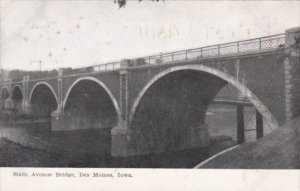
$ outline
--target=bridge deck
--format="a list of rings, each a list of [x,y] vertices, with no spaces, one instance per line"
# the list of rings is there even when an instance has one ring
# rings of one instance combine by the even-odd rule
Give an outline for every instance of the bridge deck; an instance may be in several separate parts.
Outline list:
[[[83,73],[85,74],[89,73],[102,72],[117,71],[124,68],[139,67],[158,65],[169,63],[173,63],[181,61],[188,61],[200,59],[205,58],[215,57],[228,55],[232,55],[232,56],[241,54],[275,49],[284,47],[285,39],[285,34],[278,34],[274,35],[251,39],[246,40],[227,43],[208,46],[197,48],[165,53],[143,57],[131,59],[124,59],[120,61],[112,62],[111,63],[99,64],[87,67],[72,69],[63,70],[63,76],[70,76]],[[57,78],[57,74],[45,74],[44,78],[39,75],[37,76],[31,76],[30,81],[33,81]],[[18,78],[11,81],[5,81],[1,84],[6,84],[11,83],[13,84],[22,82],[23,78]]]

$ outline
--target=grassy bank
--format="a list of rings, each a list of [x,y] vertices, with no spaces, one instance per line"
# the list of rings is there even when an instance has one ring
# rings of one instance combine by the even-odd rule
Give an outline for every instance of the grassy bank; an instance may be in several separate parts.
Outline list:
[[[266,136],[256,142],[246,143],[237,148],[215,158],[207,163],[200,168],[231,168],[254,169],[289,169],[300,168],[300,160],[299,156],[300,146],[300,135],[299,131],[300,127],[300,117],[298,117]]]

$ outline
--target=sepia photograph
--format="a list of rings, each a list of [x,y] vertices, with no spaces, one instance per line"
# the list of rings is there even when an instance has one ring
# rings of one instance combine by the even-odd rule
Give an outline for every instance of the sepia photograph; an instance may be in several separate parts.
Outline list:
[[[235,177],[239,183],[226,185],[223,190],[251,190],[249,186],[261,185],[257,190],[300,190],[300,1],[267,1],[143,0],[0,0],[0,191],[19,190],[23,187],[13,182],[30,180],[36,182],[42,178],[50,184],[56,178],[81,181],[83,177],[86,187],[96,179],[108,180],[102,190],[109,190],[107,186],[119,181],[122,185],[129,181],[132,187],[141,184],[150,185],[161,176],[164,181],[161,185],[174,181],[177,186],[174,190],[196,190],[197,184],[185,188],[176,178],[192,182],[201,179],[222,179],[220,185],[226,184],[226,177]],[[157,183],[153,190],[168,189]],[[268,182],[287,186],[273,188]],[[80,185],[74,190],[93,190],[97,187],[81,189]],[[252,178],[250,183],[243,182],[248,175]],[[30,185],[27,190],[41,190]]]

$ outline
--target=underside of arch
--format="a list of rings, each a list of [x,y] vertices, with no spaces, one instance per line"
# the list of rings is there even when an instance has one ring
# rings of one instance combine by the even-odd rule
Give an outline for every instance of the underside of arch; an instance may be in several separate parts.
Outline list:
[[[9,91],[8,87],[5,86],[1,88],[1,95],[0,93],[1,99],[1,103],[0,101],[1,105],[1,109],[5,109],[4,105],[5,107],[5,101],[8,97],[9,99],[10,94],[9,96]]]
[[[136,113],[137,108],[141,101],[141,100],[150,87],[155,83],[161,78],[175,71],[190,70],[198,71],[206,73],[216,77],[228,83],[234,87],[242,93],[254,106],[263,116],[264,118],[274,129],[278,127],[279,125],[277,121],[269,110],[251,91],[243,84],[237,80],[233,77],[219,70],[202,65],[187,65],[183,66],[178,66],[170,68],[160,73],[151,79],[145,86],[138,95],[134,102],[132,107],[130,111],[129,118],[130,123],[131,123]]]
[[[57,105],[58,105],[57,101],[57,97],[51,86],[48,84],[43,82],[35,85],[30,93],[29,100],[29,101],[31,105],[31,111],[32,115],[39,117],[51,118],[51,113],[57,109]]]
[[[20,86],[15,86],[12,91],[12,99],[14,103],[14,109],[17,111],[21,111],[22,109],[22,105],[23,95],[22,90]]]
[[[144,88],[140,93],[134,103],[130,113],[130,129],[134,136],[131,139],[132,144],[138,152],[161,152],[182,149],[202,145],[206,140],[205,135],[207,137],[205,119],[207,108],[218,92],[228,83],[235,87],[247,97],[273,128],[278,127],[278,124],[270,112],[250,90],[232,77],[220,71],[201,65],[187,65],[181,66],[173,67],[164,71],[153,78]]]
[[[67,93],[63,104],[64,108],[64,118],[69,121],[65,130],[88,129],[112,128],[118,125],[120,113],[117,103],[115,99],[105,85],[101,82],[94,78],[90,77],[81,78],[74,82],[69,89]]]

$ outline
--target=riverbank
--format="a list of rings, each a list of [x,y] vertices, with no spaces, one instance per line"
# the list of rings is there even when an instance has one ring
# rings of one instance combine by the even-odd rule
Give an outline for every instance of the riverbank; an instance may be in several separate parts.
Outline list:
[[[53,164],[59,164],[62,162],[57,161],[55,155],[55,154],[59,154],[58,153],[37,149],[32,148],[23,146],[17,143],[15,143],[4,138],[0,138],[0,166],[3,167],[37,167],[56,166]]]
[[[135,168],[191,168],[196,165],[199,160],[202,161],[211,156],[225,149],[233,146],[236,143],[227,138],[224,139],[217,143],[214,143],[209,149],[199,148],[191,149],[183,151],[166,153],[154,155],[149,155],[126,158],[112,158],[109,153],[104,154],[102,153],[89,153],[67,152],[63,150],[47,150],[28,147],[11,141],[1,137],[0,142],[0,166],[3,167],[106,167],[110,168],[112,167]]]
[[[300,117],[298,117],[266,136],[256,142],[246,143],[235,149],[229,151],[211,160],[200,168],[222,168],[228,169],[232,168],[253,169],[300,169]]]

